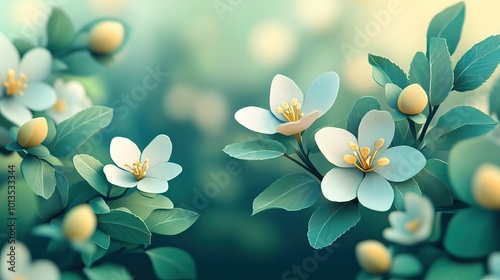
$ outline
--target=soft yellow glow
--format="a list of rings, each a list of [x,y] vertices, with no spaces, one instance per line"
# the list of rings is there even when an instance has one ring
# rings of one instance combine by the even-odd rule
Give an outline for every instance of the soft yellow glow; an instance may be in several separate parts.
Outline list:
[[[292,29],[285,23],[278,21],[271,21],[262,23],[254,28],[249,37],[249,47],[252,57],[260,64],[264,66],[273,67],[281,66],[289,62],[295,54],[297,47],[297,38]]]
[[[337,0],[296,0],[296,13],[299,20],[302,25],[307,29],[312,32],[322,33],[332,29],[340,18],[342,10],[342,2]]]
[[[67,102],[66,101],[62,99],[58,99],[54,105],[53,108],[55,111],[61,113],[66,111],[68,106]]]

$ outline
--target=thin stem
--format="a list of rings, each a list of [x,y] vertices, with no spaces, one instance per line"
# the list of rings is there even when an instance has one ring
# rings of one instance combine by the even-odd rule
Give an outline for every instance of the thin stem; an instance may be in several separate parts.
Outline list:
[[[310,169],[312,174],[316,176],[320,181],[324,178],[323,177],[319,171],[318,171],[314,165],[310,160],[308,157],[308,155],[305,151],[302,140],[302,138],[301,134],[296,134],[295,137],[298,143],[300,151],[300,154],[298,151],[297,154],[302,160],[309,168]]]
[[[409,126],[410,129],[414,140],[416,141],[417,139],[417,135],[415,123],[409,118],[407,118],[407,119]]]
[[[302,163],[290,156],[286,154],[283,154],[283,156],[287,158],[293,162],[300,166],[306,170],[312,173],[312,172],[306,165]]]
[[[122,194],[118,195],[119,196],[105,198],[105,201],[113,201],[121,198],[125,196],[130,189],[131,188],[127,188]]]
[[[425,123],[419,138],[418,137],[418,142],[422,142],[422,141],[424,138],[430,124],[438,109],[440,105],[436,105],[430,112],[428,117]]]

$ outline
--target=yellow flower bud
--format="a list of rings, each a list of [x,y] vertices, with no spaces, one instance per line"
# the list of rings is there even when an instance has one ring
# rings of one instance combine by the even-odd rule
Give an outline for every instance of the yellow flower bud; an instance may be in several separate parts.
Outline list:
[[[114,21],[103,21],[94,26],[90,34],[90,48],[92,52],[100,54],[110,54],[121,46],[125,35],[125,31],[124,27],[120,22]]]
[[[473,196],[477,203],[486,208],[493,210],[500,210],[500,168],[492,164],[487,163],[480,166],[476,171],[473,177],[472,184],[472,192]]]
[[[357,244],[355,251],[358,262],[362,268],[366,271],[374,274],[378,274],[387,272],[390,268],[392,263],[392,259],[387,247],[378,241],[374,240],[367,240]]]
[[[46,119],[42,117],[40,117],[31,120],[22,125],[19,130],[17,136],[17,142],[23,147],[28,148],[36,146],[40,144],[44,141],[47,136],[48,132],[48,125]]]
[[[97,218],[90,205],[86,204],[82,204],[71,209],[65,216],[62,227],[64,236],[71,241],[79,242],[83,242],[89,240],[93,235],[97,225]]]
[[[428,97],[426,93],[422,87],[418,84],[413,84],[406,87],[400,94],[398,100],[398,107],[401,112],[407,115],[417,115],[421,113],[425,108],[428,102]]]

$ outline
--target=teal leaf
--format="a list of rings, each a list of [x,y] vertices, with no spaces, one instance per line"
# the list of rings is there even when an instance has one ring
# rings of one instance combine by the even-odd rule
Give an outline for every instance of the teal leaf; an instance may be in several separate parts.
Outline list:
[[[408,85],[408,81],[405,72],[397,65],[386,58],[369,54],[368,60],[370,64],[373,68],[372,76],[377,83],[383,87],[388,83],[394,84],[403,89]]]
[[[80,181],[71,185],[69,189],[69,193],[68,208],[71,208],[75,206],[86,202],[95,197],[99,197],[99,193],[94,189],[85,181]]]
[[[393,140],[391,146],[401,146],[403,145],[408,146],[412,146],[414,142],[414,141],[409,125],[407,121],[397,121],[399,122],[395,122],[395,132]]]
[[[179,208],[175,208],[171,209],[158,209],[153,211],[146,220],[145,222],[150,230],[151,232],[164,235],[175,235],[180,233],[186,230],[197,220],[200,215],[197,213],[187,210]]]
[[[236,143],[227,146],[222,150],[230,156],[238,159],[247,160],[264,160],[269,159],[276,158],[282,155],[286,152],[286,148],[280,143],[276,141],[267,139]]]
[[[393,264],[392,262],[390,273],[397,276],[404,277],[410,277],[418,275],[422,272],[422,265],[418,259],[414,256],[410,254],[403,254],[396,255],[393,259]]]
[[[90,186],[103,195],[107,195],[108,191],[108,187],[103,171],[103,166],[100,161],[89,155],[84,154],[80,154],[73,157],[73,163],[77,172],[81,175],[84,180],[88,182]]]
[[[426,165],[414,178],[418,184],[423,194],[430,199],[435,207],[442,207],[449,206],[453,204],[453,199],[450,191],[451,185],[448,174],[448,164],[445,162],[438,159],[428,159]]]
[[[111,121],[113,113],[113,109],[101,106],[94,106],[78,113],[72,117],[64,121],[58,125],[56,139],[54,139],[49,148],[51,150],[51,154],[55,156],[65,156],[71,154],[92,136],[102,129],[106,127]]]
[[[21,56],[23,55],[30,50],[36,47],[36,45],[31,41],[27,39],[23,38],[16,38],[18,39],[14,39],[12,42],[16,48],[19,52]]]
[[[411,115],[407,117],[417,124],[421,124],[422,125],[426,122],[427,118],[424,114],[420,114],[416,115]]]
[[[372,110],[380,110],[381,106],[378,100],[374,97],[369,96],[365,96],[357,99],[354,104],[348,116],[347,120],[346,129],[350,132],[357,137],[358,133],[358,128],[362,118],[366,115],[365,114]]]
[[[360,219],[358,208],[356,205],[350,202],[342,203],[331,202],[319,207],[312,215],[309,221],[307,236],[310,244],[314,249],[319,249],[330,245],[352,227],[357,224]]]
[[[145,223],[137,216],[131,213],[124,211],[115,209],[110,211],[108,214],[98,215],[98,228],[115,239],[127,242],[139,244],[149,245],[151,241],[151,233]]]
[[[42,145],[38,145],[33,147],[27,148],[25,149],[28,154],[41,158],[49,156],[50,154],[49,149]]]
[[[44,198],[45,199],[49,199],[55,191],[56,183],[55,171],[53,167],[45,161],[39,159],[35,157],[27,157],[21,162],[21,166],[20,168],[23,176],[30,187],[35,194]]]
[[[462,92],[473,90],[482,85],[490,77],[497,67],[500,62],[500,35],[494,35],[496,36],[491,36],[480,42],[475,45],[463,55],[456,65],[454,71],[455,75],[454,87],[453,89],[457,91]]]
[[[295,141],[295,138],[291,136],[286,136],[280,133],[278,133],[274,134],[268,135],[270,139],[278,142],[282,144],[286,149],[286,154],[294,154],[296,150],[294,145]]]
[[[388,105],[392,108],[398,111],[399,111],[398,104],[398,102],[399,96],[402,91],[402,89],[395,85],[390,83],[389,83],[385,85],[385,94]],[[379,110],[381,109],[376,109]]]
[[[430,55],[429,59],[430,73],[430,79],[428,95],[429,97],[429,102],[431,106],[435,106],[441,104],[447,97],[453,86],[453,71],[449,52],[445,39],[432,38],[430,42]]]
[[[448,44],[450,53],[453,54],[457,46],[460,39],[465,15],[465,5],[463,2],[459,2],[459,3],[447,8],[435,16],[431,21],[427,31],[427,52],[429,55],[430,43],[433,38],[442,38],[446,40]]]
[[[97,266],[84,268],[83,271],[86,277],[90,280],[109,280],[113,279],[128,280],[133,280],[133,278],[125,267],[120,265],[112,264],[108,263]]]
[[[186,252],[180,249],[171,247],[161,247],[152,249],[146,251],[146,253],[149,257],[153,265],[153,268],[156,274],[159,279],[196,279],[196,266],[192,257]]]
[[[74,75],[81,76],[86,76],[96,74],[102,67],[93,57],[88,50],[83,50],[81,51],[75,51],[65,56],[61,61],[67,66],[66,72]]]
[[[408,180],[403,182],[390,182],[390,183],[394,190],[394,205],[399,211],[403,211],[405,210],[404,203],[404,196],[408,193],[415,193],[421,195],[422,193],[417,182],[412,178]]]
[[[494,113],[497,117],[497,119],[500,119],[500,79],[497,79],[490,93],[489,104],[489,109],[490,115]]]
[[[42,143],[42,145],[47,146],[47,148],[54,139],[57,133],[57,130],[55,122],[50,118],[46,117],[46,118],[48,129],[47,135],[45,139]]]
[[[71,21],[67,15],[60,9],[54,8],[48,20],[47,25],[47,40],[48,38],[47,48],[53,52],[57,52],[61,51],[70,46],[74,35],[73,25]]]
[[[424,142],[424,146],[436,151],[448,151],[458,142],[467,139],[484,135],[492,131],[497,126],[498,122],[493,119],[479,110],[469,106],[459,106],[450,110],[440,117],[435,127],[434,127],[425,135]]]
[[[146,220],[153,211],[157,209],[170,209],[174,208],[172,201],[166,197],[162,195],[156,195],[152,197],[147,197],[137,191],[127,196],[116,200],[114,200],[107,203],[111,208],[115,208],[124,207],[128,209],[133,213],[138,216],[143,220]]]
[[[431,79],[430,72],[430,67],[429,62],[425,54],[421,52],[417,52],[414,57],[410,65],[409,76],[409,80],[410,84],[418,83],[424,90],[428,95],[429,91],[430,79]]]
[[[449,253],[457,257],[470,259],[484,257],[490,253],[500,249],[500,223],[497,218],[496,213],[478,208],[468,208],[459,212],[453,217],[448,226],[444,239],[444,246]]]
[[[428,272],[424,280],[447,279],[460,280],[481,279],[484,273],[483,265],[479,262],[463,262],[453,261],[445,257],[443,257],[433,263]]]
[[[85,251],[85,250],[81,252],[81,257],[85,267],[89,267],[97,261],[106,255],[107,251],[107,249],[102,248],[98,246],[95,246],[95,249],[91,251]]]
[[[107,234],[98,229],[96,229],[93,235],[90,240],[93,243],[99,247],[103,249],[108,249],[110,245],[111,239],[110,241],[110,236]]]
[[[69,197],[69,185],[67,180],[64,175],[56,171],[55,170],[56,185],[56,189],[53,195],[48,199],[44,199],[43,197],[37,196],[37,201],[38,201],[36,210],[37,214],[42,220],[46,220],[50,218],[59,212],[67,206]]]
[[[102,197],[98,197],[94,198],[89,201],[89,205],[91,206],[95,214],[106,214],[110,212],[110,208],[109,207],[106,203]]]
[[[309,207],[315,203],[321,193],[319,183],[312,177],[306,174],[292,174],[283,177],[274,182],[265,190],[257,196],[253,202],[253,215],[265,210],[275,208],[280,208],[289,211],[297,211]]]

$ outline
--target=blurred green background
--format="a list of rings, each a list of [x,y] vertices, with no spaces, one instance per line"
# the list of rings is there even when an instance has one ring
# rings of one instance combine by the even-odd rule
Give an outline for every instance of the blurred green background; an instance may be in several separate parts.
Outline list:
[[[237,0],[171,1],[94,0],[88,1],[64,0],[34,1],[20,0],[0,2],[0,16],[1,31],[11,38],[21,36],[36,39],[43,31],[52,6],[61,7],[73,20],[77,28],[99,17],[117,17],[129,24],[131,32],[128,44],[115,58],[115,62],[102,70],[98,75],[77,79],[83,83],[94,103],[114,107],[115,115],[112,125],[83,147],[81,152],[92,154],[103,162],[110,163],[108,152],[110,140],[115,136],[129,137],[143,149],[157,134],[164,133],[171,137],[174,147],[171,161],[181,164],[184,169],[180,176],[170,182],[169,196],[177,206],[193,210],[202,214],[194,226],[179,236],[170,237],[154,236],[153,244],[179,247],[191,253],[197,263],[199,279],[352,279],[359,268],[353,255],[355,243],[368,238],[380,238],[380,233],[387,225],[386,214],[362,210],[362,222],[335,243],[330,251],[314,252],[307,242],[307,223],[313,209],[291,213],[275,209],[251,217],[253,199],[272,182],[284,174],[302,171],[284,159],[256,162],[235,161],[221,151],[226,144],[260,137],[239,125],[233,118],[234,111],[252,105],[267,108],[271,79],[278,73],[289,76],[304,90],[320,73],[334,70],[341,76],[341,85],[338,98],[332,109],[315,124],[345,125],[346,116],[354,100],[361,95],[374,95],[384,102],[383,91],[372,79],[366,54],[371,53],[388,57],[407,71],[414,52],[424,51],[427,26],[434,15],[458,1],[406,0],[363,1],[359,0],[305,0],[253,1]],[[466,1],[466,19],[462,38],[453,57],[455,61],[474,44],[492,34],[500,33],[499,2],[494,0],[470,1]],[[146,256],[135,255],[120,255],[117,260],[126,262],[135,279],[149,279],[153,278]],[[26,238],[31,224],[33,197],[28,191],[19,195],[19,207],[25,218],[19,221],[21,234]],[[485,109],[488,85],[466,98],[455,93],[448,102],[448,107],[459,102]],[[144,89],[142,81],[150,75],[158,84],[152,89]],[[1,167],[20,161],[16,156],[0,158]],[[319,155],[315,156],[324,171],[331,167]],[[301,267],[302,274],[293,274],[294,266]],[[41,250],[33,249],[35,256],[41,256]],[[227,172],[228,165],[236,172]],[[151,75],[156,70],[164,74]]]

